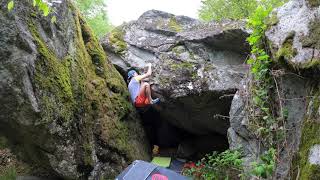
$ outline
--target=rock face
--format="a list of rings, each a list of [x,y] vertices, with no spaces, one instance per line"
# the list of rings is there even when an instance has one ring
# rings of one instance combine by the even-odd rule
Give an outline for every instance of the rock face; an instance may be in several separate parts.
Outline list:
[[[302,126],[301,122],[304,118],[306,113],[306,101],[305,97],[307,96],[308,88],[304,79],[298,76],[290,74],[290,72],[286,72],[277,79],[280,97],[286,100],[282,101],[284,107],[282,108],[288,110],[288,117],[286,118],[285,129],[287,129],[285,134],[286,144],[279,156],[279,161],[277,164],[276,175],[277,179],[284,179],[288,175],[293,158],[292,154],[296,153],[299,146]],[[248,169],[253,162],[258,162],[261,155],[267,150],[265,140],[266,139],[258,138],[254,135],[255,133],[250,124],[249,119],[249,114],[247,105],[250,92],[248,88],[250,84],[249,82],[243,84],[233,99],[230,112],[230,127],[228,131],[228,136],[231,149],[243,148],[245,156],[244,160],[244,164]]]
[[[231,100],[241,80],[244,76],[246,67],[243,64],[249,51],[246,42],[247,33],[242,22],[227,21],[219,24],[215,23],[203,23],[197,20],[182,16],[176,16],[160,11],[152,10],[145,13],[137,20],[121,26],[116,29],[103,39],[102,44],[109,57],[112,62],[123,75],[125,78],[127,70],[134,68],[143,73],[146,63],[153,63],[153,76],[150,80],[153,90],[157,96],[161,97],[161,115],[172,124],[194,134],[202,135],[212,133],[226,134],[229,123],[228,119],[216,115],[228,115]]]
[[[307,69],[318,66],[319,68],[320,60],[320,46],[319,42],[320,22],[320,14],[318,9],[319,5],[319,1],[309,0],[292,0],[277,10],[272,14],[273,18],[277,19],[276,24],[270,28],[266,33],[267,38],[271,43],[271,48],[275,59],[286,63],[297,68],[303,69]]]
[[[28,175],[32,175],[48,177],[61,177],[69,179],[77,179],[112,178],[134,159],[148,159],[148,151],[144,133],[133,107],[128,101],[128,94],[125,83],[120,75],[106,57],[102,48],[78,12],[69,1],[65,1],[53,8],[57,13],[57,23],[51,23],[49,17],[45,17],[35,9],[29,1],[25,0],[15,1],[15,6],[13,12],[8,12],[6,1],[0,3],[0,60],[0,136],[7,139],[5,147],[10,148],[17,158],[28,164],[30,170]]]
[[[319,149],[319,105],[319,52],[320,48],[319,43],[319,15],[319,1],[303,0],[292,0],[276,10],[272,13],[270,18],[273,19],[273,23],[267,30],[266,35],[274,62],[278,73],[275,76],[279,94],[275,95],[274,99],[275,103],[282,102],[283,109],[286,109],[288,113],[285,123],[284,143],[277,147],[281,150],[278,156],[275,179],[302,179],[320,179],[320,167],[317,163],[319,159],[317,156]],[[264,139],[259,139],[255,137],[248,119],[249,113],[247,110],[248,99],[250,92],[249,88],[251,84],[249,79],[243,82],[233,100],[230,113],[230,121],[231,127],[228,131],[229,142],[232,149],[239,147],[243,147],[245,154],[245,165],[249,166],[253,161],[258,161],[260,156],[266,149],[264,143]]]

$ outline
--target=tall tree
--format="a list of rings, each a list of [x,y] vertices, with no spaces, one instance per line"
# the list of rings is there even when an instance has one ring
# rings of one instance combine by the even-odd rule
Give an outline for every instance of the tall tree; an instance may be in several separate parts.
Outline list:
[[[106,0],[77,0],[75,1],[80,10],[85,17],[89,25],[93,30],[96,35],[100,38],[102,37],[113,28],[109,21],[107,14],[107,9]]]
[[[274,7],[278,6],[281,3],[285,2],[287,0],[203,0],[201,9],[199,11],[199,15],[200,19],[207,21],[209,21],[214,20],[219,21],[223,19],[245,19],[249,17],[255,10],[259,5],[266,6],[271,5]]]

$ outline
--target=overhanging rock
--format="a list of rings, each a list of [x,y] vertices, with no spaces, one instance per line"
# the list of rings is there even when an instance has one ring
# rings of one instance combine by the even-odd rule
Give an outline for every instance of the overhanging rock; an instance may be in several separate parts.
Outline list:
[[[152,10],[145,13],[136,21],[131,22],[118,27],[102,40],[102,44],[106,52],[110,59],[120,72],[126,77],[126,73],[131,67],[143,72],[147,63],[153,63],[153,75],[149,82],[153,84],[152,88],[156,95],[161,97],[162,116],[171,123],[192,133],[199,134],[207,134],[217,132],[221,134],[226,134],[229,124],[229,120],[223,116],[228,116],[231,101],[239,83],[245,75],[246,68],[244,62],[249,52],[249,47],[245,40],[249,34],[245,29],[243,22],[235,21],[227,21],[220,23],[205,23],[183,16],[176,16],[160,11]]]

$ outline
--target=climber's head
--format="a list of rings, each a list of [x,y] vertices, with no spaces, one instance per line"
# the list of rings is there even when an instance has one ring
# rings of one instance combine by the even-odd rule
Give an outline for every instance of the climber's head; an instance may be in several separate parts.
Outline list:
[[[136,76],[139,74],[134,70],[130,70],[128,73],[128,79],[132,79],[131,78]]]

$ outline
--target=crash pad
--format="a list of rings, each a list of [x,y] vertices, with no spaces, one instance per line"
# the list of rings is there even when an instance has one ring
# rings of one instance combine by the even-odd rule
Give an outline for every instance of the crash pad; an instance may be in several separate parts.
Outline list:
[[[160,167],[154,164],[150,163],[144,161],[136,160],[129,166],[118,176],[117,176],[115,180],[166,180],[191,180],[191,178],[186,177],[171,170],[166,168]]]
[[[154,157],[151,162],[153,164],[157,165],[161,167],[165,167],[165,168],[169,167],[171,162],[171,158],[169,157]]]

